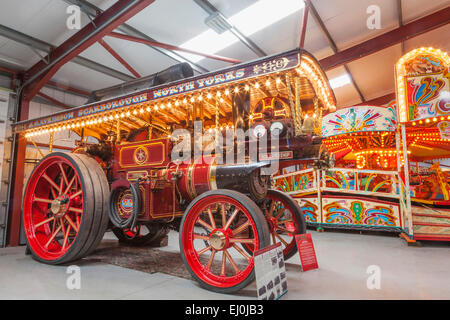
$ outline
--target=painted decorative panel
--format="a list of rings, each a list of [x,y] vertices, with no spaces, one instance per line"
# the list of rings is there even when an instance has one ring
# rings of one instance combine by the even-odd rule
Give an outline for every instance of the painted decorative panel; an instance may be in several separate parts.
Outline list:
[[[398,62],[396,68],[396,82],[400,122],[404,122],[413,121],[450,115],[450,58],[448,54],[438,49],[430,48],[415,49],[403,56]]]
[[[410,121],[424,119],[433,117],[449,115],[450,113],[450,96],[449,73],[447,71],[442,73],[424,76],[415,76],[407,78],[408,112],[408,117]]]
[[[358,225],[372,226],[389,227],[401,227],[401,222],[398,205],[371,200],[336,198],[324,198],[322,201],[323,223]]]
[[[354,132],[377,131],[395,131],[397,123],[395,110],[391,107],[365,106],[356,106],[341,109],[324,117],[322,121],[322,134],[324,137],[328,137],[341,134],[345,134]]]
[[[318,201],[317,197],[313,198],[296,198],[294,195],[294,198],[303,210],[304,215],[307,222],[314,223],[320,223],[321,219],[319,210],[319,206],[317,205]]]

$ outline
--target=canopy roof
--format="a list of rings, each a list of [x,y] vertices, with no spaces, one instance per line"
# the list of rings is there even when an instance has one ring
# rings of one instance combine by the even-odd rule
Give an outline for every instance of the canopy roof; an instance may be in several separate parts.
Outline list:
[[[289,85],[292,93],[295,86],[295,78],[299,78],[300,87],[299,94],[302,107],[313,103],[313,99],[317,98],[324,114],[335,110],[336,101],[325,74],[314,57],[304,50],[294,50],[287,52],[240,64],[213,72],[146,89],[133,94],[89,104],[47,116],[20,122],[13,125],[14,132],[26,132],[27,137],[63,130],[72,130],[78,133],[84,128],[85,134],[99,137],[103,134],[120,119],[121,126],[125,129],[135,129],[150,124],[166,131],[170,125],[185,125],[186,121],[201,115],[204,120],[212,120],[218,110],[220,117],[220,124],[224,125],[231,122],[232,112],[231,94],[244,90],[249,91],[253,101],[269,96],[282,95],[289,97]]]

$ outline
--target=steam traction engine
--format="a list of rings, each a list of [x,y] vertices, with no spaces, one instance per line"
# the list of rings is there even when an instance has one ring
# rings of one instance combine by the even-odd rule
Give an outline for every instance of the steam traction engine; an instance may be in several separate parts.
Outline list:
[[[322,113],[334,109],[334,97],[324,74],[313,57],[306,52],[298,50],[235,66],[209,74],[192,77],[192,70],[186,65],[178,65],[167,70],[131,83],[94,92],[88,104],[68,111],[15,124],[14,130],[33,142],[50,136],[50,146],[69,131],[77,134],[76,146],[71,153],[51,152],[42,158],[29,177],[23,201],[23,219],[28,245],[34,258],[47,264],[62,264],[84,257],[95,249],[107,229],[111,228],[120,240],[129,244],[146,245],[165,236],[171,228],[178,229],[181,255],[192,276],[205,288],[219,292],[234,292],[248,285],[254,278],[253,251],[267,246],[272,242],[281,242],[286,260],[296,252],[294,234],[305,233],[306,225],[299,205],[284,193],[270,189],[270,175],[262,170],[276,160],[282,168],[303,163],[326,165],[327,155],[317,134]],[[201,121],[203,133],[210,133],[209,137],[215,147],[208,156],[194,157],[195,153],[190,154],[192,161],[174,161],[174,148],[180,143],[198,147],[202,152],[208,149],[208,138],[196,139],[194,133],[194,121]],[[256,148],[256,157],[249,152],[249,143],[269,137],[267,146]],[[230,157],[234,160],[241,147],[244,161],[222,164],[219,158]],[[231,144],[224,147],[217,143],[219,134],[231,133]],[[183,129],[189,134],[182,139],[170,133],[177,129]],[[243,141],[235,139],[238,128],[248,133]]]

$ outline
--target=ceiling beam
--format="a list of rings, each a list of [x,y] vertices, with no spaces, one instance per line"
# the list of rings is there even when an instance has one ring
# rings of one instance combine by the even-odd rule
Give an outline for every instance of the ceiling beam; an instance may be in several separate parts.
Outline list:
[[[62,83],[51,80],[49,80],[46,85],[48,87],[50,87],[70,93],[85,97],[89,97],[91,93],[81,89],[80,89],[69,86]]]
[[[311,1],[308,1],[307,5],[308,5],[313,17],[315,21],[319,26],[320,29],[334,53],[335,55],[339,52],[338,48],[328,29],[325,25],[321,17],[315,7]],[[365,102],[365,98],[361,90],[354,79],[354,78],[349,68],[346,64],[342,65],[344,66],[346,72],[350,78],[351,82],[358,94],[362,102]]]
[[[162,54],[179,63],[188,62],[193,68],[193,69],[199,73],[210,72],[207,69],[187,59],[175,52],[170,51],[163,48],[159,48],[149,45],[152,49]],[[82,11],[92,18],[103,12],[103,10],[88,2],[84,0],[62,0],[69,4],[75,5],[79,6]],[[157,41],[146,34],[125,23],[116,28],[125,34],[136,37],[142,38],[151,41]]]
[[[403,11],[402,0],[398,0],[396,1],[397,7],[397,15],[398,19],[399,27],[403,26]],[[403,55],[405,51],[405,44],[403,40],[401,43],[401,47],[402,53]]]
[[[0,71],[6,73],[17,76],[20,72],[15,70],[12,70],[12,69],[0,66]]]
[[[48,87],[53,88],[57,90],[85,97],[89,97],[90,93],[84,90],[76,88],[75,88],[55,81],[49,80],[45,86]],[[14,80],[14,79],[21,78],[23,74],[23,71],[17,70],[15,70],[1,66],[0,67],[0,73],[4,73],[8,74],[12,76],[11,79]]]
[[[362,58],[420,35],[436,29],[450,23],[450,6],[446,8],[424,17],[411,22],[393,30],[337,53],[319,61],[324,70],[329,70],[351,62],[358,59]]]
[[[310,7],[312,4],[310,0],[305,0],[305,4],[304,9],[302,23],[302,27],[300,35],[300,39],[299,46],[300,49],[304,49],[304,44],[306,35],[307,25]]]
[[[44,60],[48,61],[48,64],[42,60],[37,63],[28,70],[25,74],[27,79],[22,88],[25,88],[24,93],[26,99],[31,99],[54,74],[64,65],[107,34],[154,2],[154,0],[124,0],[116,2],[109,8],[95,18],[92,23],[88,24],[52,51]]]
[[[142,77],[131,65],[126,62],[126,60],[121,57],[109,44],[104,41],[104,39],[100,39],[98,42],[119,62],[131,73],[137,78],[141,78]]]
[[[259,57],[267,56],[267,54],[249,38],[247,37],[234,26],[230,25],[230,31],[246,46]],[[210,15],[215,14],[219,15],[226,21],[227,21],[226,17],[213,5],[209,1],[205,0],[194,0],[194,2]]]
[[[55,49],[55,46],[38,39],[25,34],[18,31],[10,28],[0,24],[0,36],[2,36],[16,42],[27,46],[46,53],[48,54]],[[135,79],[133,77],[121,72],[88,59],[78,56],[71,60],[72,62],[98,72],[123,81],[129,81]]]
[[[242,61],[230,58],[220,56],[211,54],[206,54],[176,46],[164,43],[149,40],[137,37],[135,37],[115,32],[113,32],[108,35],[109,36],[126,40],[141,43],[156,47],[163,48],[173,51],[174,50],[181,51],[201,56],[212,59],[235,64],[243,62]]]
[[[40,96],[56,105],[65,109],[69,109],[73,108],[73,106],[69,106],[66,104],[58,100],[53,98],[42,92],[38,92],[37,95]]]

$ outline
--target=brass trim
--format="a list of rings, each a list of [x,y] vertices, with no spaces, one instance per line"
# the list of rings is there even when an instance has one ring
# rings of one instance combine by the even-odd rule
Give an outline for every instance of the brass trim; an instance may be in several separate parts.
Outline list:
[[[138,174],[143,173],[143,176],[147,176],[148,175],[148,171],[144,170],[145,171],[140,170],[142,171],[129,171],[125,174],[127,174],[127,180],[130,181],[134,181],[138,179],[130,179],[129,175],[132,174]]]
[[[140,166],[150,166],[159,165],[165,162],[165,147],[164,142],[160,141],[158,142],[153,142],[135,145],[133,146],[126,146],[121,148],[119,152],[119,164],[122,168],[126,168]],[[126,149],[129,149],[136,148],[136,150],[141,147],[144,147],[152,145],[156,145],[161,143],[162,147],[162,160],[159,162],[146,162],[141,164],[135,163],[137,164],[127,165],[123,165],[122,162],[122,151]],[[147,149],[147,153],[148,155],[148,151]],[[133,155],[134,157],[134,153],[133,151]]]
[[[195,164],[195,160],[189,167],[188,171],[187,180],[187,188],[190,195],[192,199],[195,199],[196,195],[194,186],[193,181],[193,171]]]
[[[148,151],[146,147],[144,146],[139,146],[139,147],[135,149],[133,153],[133,157],[135,161],[138,165],[142,165],[143,163],[147,162],[148,158]],[[137,153],[139,150],[143,150],[145,154],[145,159],[143,160],[139,160],[137,156]]]
[[[214,159],[210,166],[209,176],[209,180],[210,190],[216,190],[218,189],[217,185],[216,174],[217,166],[215,162],[217,161]]]

